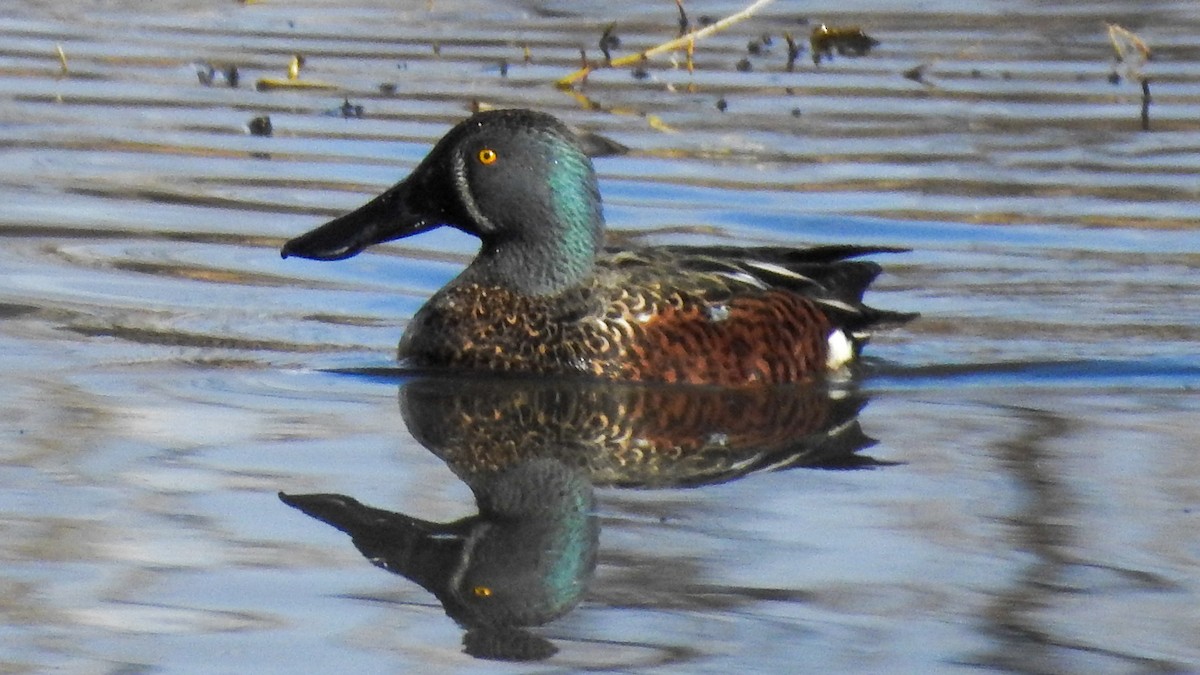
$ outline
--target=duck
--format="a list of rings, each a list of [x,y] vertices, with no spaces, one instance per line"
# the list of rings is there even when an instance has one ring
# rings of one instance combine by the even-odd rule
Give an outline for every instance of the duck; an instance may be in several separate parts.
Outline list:
[[[777,246],[662,246],[620,249],[605,246],[605,221],[597,175],[584,141],[553,115],[524,109],[478,111],[449,130],[409,175],[361,207],[284,243],[280,255],[325,261],[347,259],[374,245],[413,236],[445,225],[479,238],[480,251],[460,274],[431,296],[408,323],[399,344],[398,357],[411,368],[531,376],[576,376],[613,381],[730,386],[814,381],[850,368],[875,330],[909,322],[917,314],[876,309],[863,303],[864,293],[883,268],[862,256],[907,251],[898,247],[835,245],[800,248]]]

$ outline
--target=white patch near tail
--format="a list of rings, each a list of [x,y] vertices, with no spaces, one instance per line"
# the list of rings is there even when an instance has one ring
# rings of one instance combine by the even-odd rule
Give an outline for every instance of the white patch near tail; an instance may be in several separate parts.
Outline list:
[[[854,344],[841,329],[834,329],[827,338],[827,366],[829,370],[837,370],[850,363],[854,357]]]

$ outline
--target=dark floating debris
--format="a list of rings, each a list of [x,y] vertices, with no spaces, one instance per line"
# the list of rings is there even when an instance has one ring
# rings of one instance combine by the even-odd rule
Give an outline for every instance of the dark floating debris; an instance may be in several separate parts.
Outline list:
[[[582,83],[586,85],[587,79],[587,75],[590,69],[590,66],[587,57],[586,50],[580,47],[579,52],[581,64],[581,71],[583,72]],[[563,86],[560,80],[558,86]]]
[[[803,44],[798,44],[789,32],[785,32],[784,37],[788,51],[787,56],[786,69],[789,73],[794,71],[796,60],[803,51]]]
[[[802,112],[800,108],[796,107],[797,108],[792,108],[791,113],[791,117],[798,118],[802,116]]]
[[[1141,83],[1142,94],[1141,115],[1141,127],[1142,131],[1150,131],[1150,125],[1149,108],[1152,100],[1149,87],[1150,83],[1149,78],[1142,78]]]
[[[718,111],[723,113],[727,111],[728,107],[727,100],[722,95],[716,102],[716,107]]]
[[[690,23],[683,6],[682,0],[675,0],[675,1],[679,15],[678,22],[679,35],[682,36],[689,32],[690,27]]]
[[[236,65],[230,65],[220,68],[208,63],[196,64],[196,70],[198,79],[200,83],[206,86],[210,86],[223,83],[231,88],[235,88],[239,85],[240,79],[240,74]]]
[[[748,57],[744,57],[738,61],[735,67],[738,72],[750,72],[753,70],[753,66]]]
[[[598,45],[604,57],[606,66],[611,66],[612,61],[611,50],[619,48],[620,44],[620,38],[614,32],[616,23],[612,22],[606,26],[599,40]]]
[[[499,63],[499,72],[501,77],[507,77],[508,73],[509,65],[507,59],[502,59]]]
[[[924,76],[928,64],[923,63],[906,70],[902,74],[905,78],[913,81],[922,83],[925,81]]]
[[[386,82],[380,84],[378,88],[380,93],[387,96],[392,96],[396,95],[397,87],[396,83]]]
[[[859,26],[839,27],[829,27],[824,23],[813,29],[810,38],[810,42],[814,64],[819,64],[822,58],[831,58],[835,50],[839,55],[855,57],[866,55],[873,47],[878,46],[880,42],[867,35]]]
[[[716,19],[708,15],[701,15],[698,19],[699,26],[704,27],[711,25],[716,22]]]
[[[643,80],[649,78],[649,73],[646,67],[646,59],[643,58],[640,64],[633,69],[632,74],[633,77],[638,80]]]
[[[747,44],[747,51],[750,56],[762,56],[769,52],[771,46],[774,42],[770,34],[764,33],[756,38],[750,40]]]
[[[253,118],[248,124],[248,129],[251,135],[268,137],[272,135],[273,129],[271,121],[269,116],[264,115]]]
[[[344,118],[362,118],[364,115],[364,107],[360,105],[351,104],[346,97],[343,104],[336,110]]]

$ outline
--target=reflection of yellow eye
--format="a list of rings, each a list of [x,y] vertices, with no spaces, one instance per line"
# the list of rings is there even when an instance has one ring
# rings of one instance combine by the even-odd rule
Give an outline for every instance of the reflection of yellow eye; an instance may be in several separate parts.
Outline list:
[[[474,595],[479,598],[486,598],[492,596],[492,589],[488,587],[484,586],[478,586],[473,589]],[[481,154],[481,161],[482,159],[482,152]],[[493,157],[494,159],[494,152]]]
[[[478,160],[485,165],[490,165],[496,162],[498,158],[497,152],[489,148],[484,148],[478,152]]]

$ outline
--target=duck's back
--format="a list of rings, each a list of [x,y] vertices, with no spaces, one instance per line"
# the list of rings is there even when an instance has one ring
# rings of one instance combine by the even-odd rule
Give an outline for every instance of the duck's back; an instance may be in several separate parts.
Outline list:
[[[595,273],[583,284],[549,296],[528,296],[500,287],[457,281],[438,292],[415,316],[400,344],[400,356],[414,366],[538,374],[582,374],[611,380],[732,385],[792,382],[816,377],[851,361],[874,325],[907,321],[912,315],[878,311],[862,304],[862,294],[881,269],[873,262],[847,259],[888,249],[837,246],[810,249],[665,247],[628,251],[610,251],[598,259]]]

